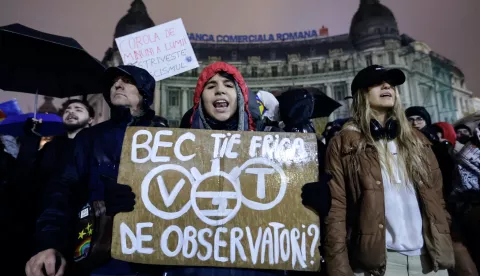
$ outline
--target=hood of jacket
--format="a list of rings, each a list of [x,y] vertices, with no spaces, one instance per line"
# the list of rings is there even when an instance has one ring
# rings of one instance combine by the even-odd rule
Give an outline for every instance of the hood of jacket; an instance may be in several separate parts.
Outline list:
[[[455,146],[456,142],[456,132],[453,126],[450,124],[446,122],[438,122],[434,124],[439,127],[442,131],[443,137],[454,146]]]
[[[111,118],[117,121],[129,121],[133,119],[133,117],[130,113],[130,109],[128,107],[112,105],[110,91],[116,77],[121,76],[126,76],[132,79],[140,94],[143,98],[142,108],[144,113],[141,117],[146,115],[150,116],[151,111],[150,106],[153,102],[154,98],[155,80],[145,69],[130,65],[119,65],[121,66],[107,68],[104,73],[103,79],[104,89],[103,96],[111,110]]]
[[[222,72],[222,71],[231,75],[232,75],[241,91],[243,97],[244,105],[244,109],[247,116],[247,126],[245,130],[255,130],[255,125],[251,114],[249,108],[249,93],[248,88],[243,77],[236,67],[226,63],[222,62],[216,62],[204,68],[200,75],[195,89],[194,96],[194,103],[192,115],[190,119],[190,125],[193,125],[194,120],[196,120],[201,100],[201,96],[205,86],[209,79],[210,79],[218,73]]]

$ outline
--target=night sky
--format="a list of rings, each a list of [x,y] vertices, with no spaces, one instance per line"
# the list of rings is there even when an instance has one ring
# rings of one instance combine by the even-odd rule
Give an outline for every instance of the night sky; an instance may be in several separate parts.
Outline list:
[[[157,24],[181,17],[188,32],[214,34],[253,34],[287,32],[318,29],[323,25],[329,28],[331,35],[348,33],[351,20],[359,4],[358,0],[251,0],[232,1],[211,0],[144,0],[151,18]],[[426,43],[435,51],[454,61],[465,73],[468,88],[480,97],[480,60],[478,48],[480,42],[477,13],[480,9],[480,0],[382,0],[381,2],[392,10],[396,17],[401,32]],[[130,6],[131,0],[9,0],[1,0],[0,25],[19,23],[42,31],[75,38],[88,51],[98,59],[102,59],[106,49],[112,45],[114,29],[120,18],[126,14]],[[0,101],[9,100],[0,95]]]

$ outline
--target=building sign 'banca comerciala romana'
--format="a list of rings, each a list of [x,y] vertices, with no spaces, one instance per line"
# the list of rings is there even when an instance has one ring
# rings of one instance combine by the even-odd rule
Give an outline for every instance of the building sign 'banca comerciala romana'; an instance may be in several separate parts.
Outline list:
[[[188,34],[190,42],[205,42],[228,43],[251,43],[274,42],[278,42],[293,41],[311,39],[328,36],[328,28],[322,26],[322,28],[317,30],[310,30],[297,32],[293,32],[262,34],[238,35],[218,35],[208,34],[190,33]]]

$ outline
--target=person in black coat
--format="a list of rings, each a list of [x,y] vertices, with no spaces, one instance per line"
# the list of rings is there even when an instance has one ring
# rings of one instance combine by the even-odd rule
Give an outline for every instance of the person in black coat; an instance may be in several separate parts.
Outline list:
[[[312,133],[316,133],[315,129],[311,120],[315,104],[313,95],[308,90],[301,88],[292,88],[282,94],[279,101],[280,114],[281,118],[285,125],[284,132]],[[307,207],[311,208],[319,215],[321,232],[321,243],[323,243],[324,237],[324,220],[330,208],[330,191],[328,185],[329,178],[325,173],[325,163],[326,147],[321,138],[317,138],[317,146],[319,170],[319,181],[305,184],[302,189],[302,203]],[[291,272],[290,275],[310,275],[313,273],[305,272]],[[323,257],[323,250],[320,246],[320,252]]]
[[[36,245],[37,254],[31,258],[26,267],[27,276],[39,275],[43,268],[49,274],[64,273],[67,259],[72,249],[72,242],[77,239],[73,234],[76,215],[86,203],[91,203],[96,217],[103,216],[113,216],[119,212],[127,212],[133,210],[135,196],[129,186],[116,183],[123,141],[127,126],[167,127],[166,120],[155,115],[154,111],[150,109],[152,103],[155,86],[155,80],[146,70],[133,66],[123,65],[118,67],[111,67],[104,72],[105,87],[104,97],[111,108],[111,119],[81,132],[77,137],[73,156],[66,166],[61,175],[50,181],[48,205],[37,222]],[[142,274],[143,267],[128,263],[110,259],[105,263],[94,268],[93,273],[103,275],[138,275]],[[112,229],[101,229],[111,236]]]
[[[36,220],[42,211],[43,194],[47,181],[52,175],[61,170],[73,151],[73,139],[78,132],[92,123],[94,115],[93,109],[88,103],[77,100],[69,100],[63,116],[63,123],[67,131],[65,135],[56,137],[42,148],[41,143],[41,138],[38,134],[42,126],[41,122],[30,119],[25,123],[24,128],[25,135],[19,138],[21,146],[16,160],[9,174],[13,176],[8,185],[6,193],[10,196],[2,203],[7,204],[8,218],[12,225],[4,236],[11,240],[11,236],[19,236],[23,238],[16,241],[13,250],[19,251],[12,254],[8,254],[3,260],[8,262],[12,268],[20,275],[24,273],[26,263],[33,253],[33,238]]]

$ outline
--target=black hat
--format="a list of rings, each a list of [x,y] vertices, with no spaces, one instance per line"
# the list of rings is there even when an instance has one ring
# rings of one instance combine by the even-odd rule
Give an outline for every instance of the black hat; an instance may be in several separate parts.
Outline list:
[[[355,77],[352,83],[351,88],[352,96],[360,89],[367,88],[375,85],[380,84],[385,81],[386,82],[393,86],[397,86],[403,84],[406,79],[405,74],[401,70],[397,69],[391,69],[389,70],[381,66],[377,65],[371,65],[361,70]]]
[[[104,80],[108,87],[111,87],[115,79],[120,76],[126,76],[131,78],[139,91],[142,95],[144,99],[146,106],[150,106],[153,102],[155,86],[156,83],[154,78],[144,69],[135,66],[129,65],[121,65],[117,67],[111,67],[105,70],[104,75]],[[106,91],[104,94],[105,99],[110,102],[109,97],[110,99],[109,91]]]
[[[424,106],[411,106],[405,110],[405,114],[407,118],[413,116],[418,116],[424,119],[426,123],[427,127],[429,125],[431,125],[431,117],[429,113]]]

